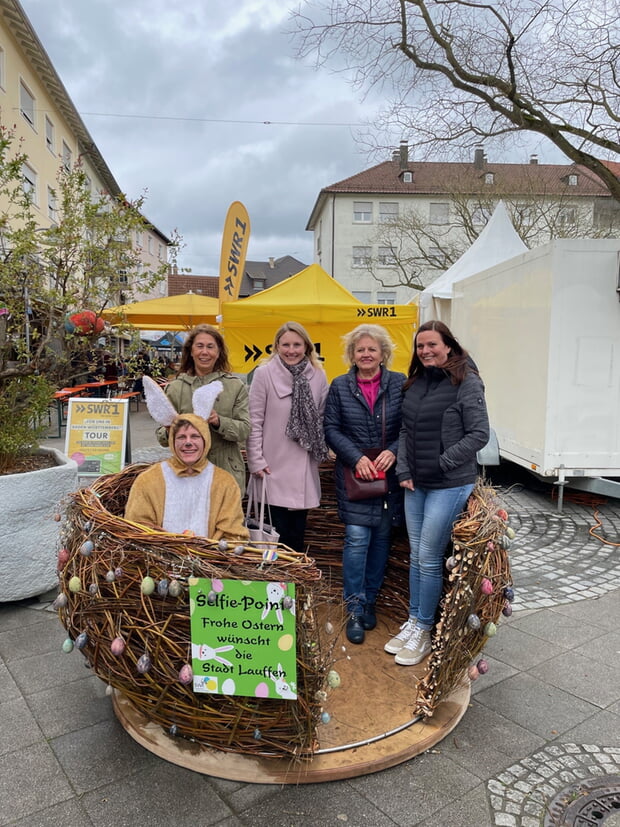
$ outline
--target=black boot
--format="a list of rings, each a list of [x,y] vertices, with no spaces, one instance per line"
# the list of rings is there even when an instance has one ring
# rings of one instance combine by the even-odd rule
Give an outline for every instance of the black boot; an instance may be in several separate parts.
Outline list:
[[[361,617],[361,621],[364,629],[367,630],[371,630],[375,628],[377,624],[376,614],[375,609],[375,604],[367,604]]]
[[[346,629],[346,635],[349,642],[356,644],[360,644],[364,642],[365,634],[364,626],[363,624],[361,615],[352,615],[347,622]]]

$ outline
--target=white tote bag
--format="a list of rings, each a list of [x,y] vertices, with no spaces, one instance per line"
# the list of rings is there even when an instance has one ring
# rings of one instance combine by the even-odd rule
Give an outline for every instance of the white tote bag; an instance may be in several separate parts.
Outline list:
[[[251,544],[266,549],[276,547],[279,541],[279,534],[273,525],[265,522],[265,506],[267,506],[269,521],[271,520],[269,506],[266,502],[266,478],[264,474],[261,479],[251,475],[247,487],[247,500],[245,520],[245,525],[249,532]],[[258,491],[260,486],[260,500]]]

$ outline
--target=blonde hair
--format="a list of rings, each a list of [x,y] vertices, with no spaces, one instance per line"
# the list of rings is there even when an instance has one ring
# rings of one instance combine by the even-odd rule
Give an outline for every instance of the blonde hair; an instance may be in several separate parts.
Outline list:
[[[392,359],[395,346],[386,330],[382,326],[374,324],[361,324],[342,337],[344,345],[344,361],[351,366],[355,365],[354,356],[355,348],[360,339],[366,336],[371,338],[377,342],[380,346],[383,364],[388,367]]]
[[[277,357],[277,350],[280,339],[287,332],[292,332],[299,336],[305,343],[305,355],[310,363],[315,367],[321,367],[314,345],[308,333],[302,325],[294,321],[288,321],[281,325],[275,335],[272,350],[271,358]]]

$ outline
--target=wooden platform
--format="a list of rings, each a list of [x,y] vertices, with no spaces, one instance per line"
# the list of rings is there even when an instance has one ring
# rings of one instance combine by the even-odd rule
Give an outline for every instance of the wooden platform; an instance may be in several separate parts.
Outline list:
[[[395,664],[394,657],[384,652],[383,646],[387,639],[398,630],[392,623],[389,627],[380,617],[377,629],[367,633],[365,644],[350,645],[342,632],[336,644],[334,668],[342,678],[340,687],[329,690],[324,709],[330,716],[329,722],[318,726],[320,747],[311,760],[302,762],[257,757],[207,748],[182,738],[171,737],[160,727],[152,724],[121,694],[115,693],[113,700],[116,716],[129,735],[144,747],[165,760],[202,774],[238,781],[271,784],[298,784],[337,780],[369,774],[397,765],[425,751],[443,739],[458,723],[466,711],[470,696],[470,685],[467,679],[439,705],[432,718],[416,720],[412,713],[416,681],[424,672],[425,662],[415,667],[403,667]]]

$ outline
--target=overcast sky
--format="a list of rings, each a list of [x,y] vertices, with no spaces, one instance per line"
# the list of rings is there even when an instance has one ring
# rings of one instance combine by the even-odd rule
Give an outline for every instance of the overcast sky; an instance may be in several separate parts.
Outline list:
[[[288,30],[290,1],[270,0],[183,0],[182,4],[162,0],[21,0],[23,7],[87,127],[122,190],[132,199],[146,191],[145,215],[165,234],[177,227],[185,242],[179,263],[196,274],[218,274],[222,226],[230,203],[240,199],[248,209],[252,230],[247,258],[259,260],[291,254],[308,264],[312,262],[312,234],[304,230],[319,189],[376,163],[358,150],[355,128],[327,124],[357,124],[372,115],[372,104],[363,104],[341,77],[296,60]]]
[[[178,263],[196,274],[218,274],[222,230],[227,209],[234,200],[243,201],[249,212],[252,228],[247,258],[256,261],[291,254],[309,265],[312,261],[312,234],[304,230],[319,190],[390,156],[369,157],[360,146],[359,136],[380,106],[371,96],[364,103],[342,76],[297,60],[288,30],[292,28],[288,13],[295,0],[146,0],[20,0],[75,105],[122,190],[133,200],[146,192],[145,215],[166,235],[175,227],[185,239]],[[402,136],[394,136],[394,147]]]

